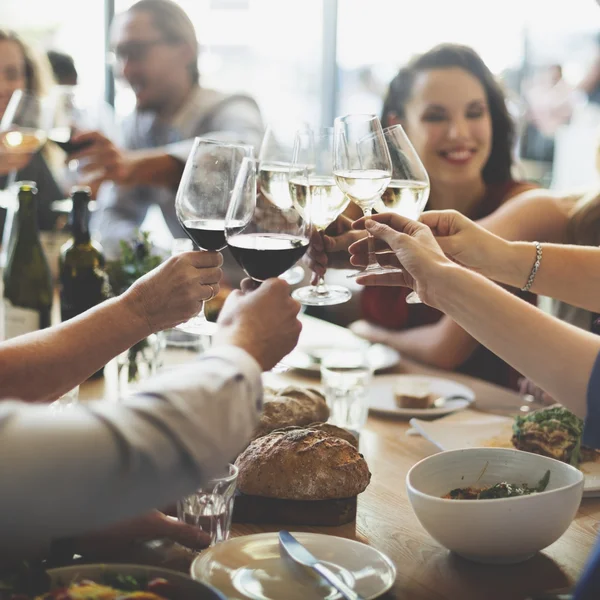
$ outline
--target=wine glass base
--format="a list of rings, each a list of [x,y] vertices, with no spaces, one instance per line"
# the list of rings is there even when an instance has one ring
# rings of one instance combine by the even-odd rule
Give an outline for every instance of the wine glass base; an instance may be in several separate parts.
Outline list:
[[[292,293],[292,297],[303,305],[314,306],[324,306],[340,304],[344,303],[350,300],[352,296],[351,291],[342,286],[332,285],[326,285],[325,290],[321,293],[318,292],[316,286],[309,286],[297,289]]]
[[[305,274],[304,270],[301,266],[297,265],[292,267],[279,276],[279,278],[284,280],[290,285],[295,285],[303,281]]]
[[[217,324],[203,319],[192,319],[184,323],[177,325],[175,329],[191,334],[211,336],[214,335],[217,329]]]

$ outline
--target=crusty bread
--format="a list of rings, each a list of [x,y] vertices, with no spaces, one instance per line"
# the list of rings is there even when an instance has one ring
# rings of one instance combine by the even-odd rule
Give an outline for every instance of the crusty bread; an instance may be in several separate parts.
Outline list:
[[[254,440],[238,458],[235,463],[239,470],[237,485],[239,490],[245,494],[273,498],[295,500],[327,500],[353,497],[362,492],[368,485],[371,475],[363,457],[349,442],[321,431],[306,429],[294,429],[286,431],[276,431]]]
[[[305,429],[324,432],[327,436],[340,438],[345,440],[358,449],[359,445],[359,439],[349,431],[329,423],[313,423],[304,427],[300,426],[291,426],[275,430],[270,433],[279,432],[285,432]]]
[[[313,389],[290,386],[279,390],[265,388],[263,411],[258,425],[254,435],[254,439],[264,435],[274,430],[290,426],[304,426],[314,422],[326,421],[329,417],[329,411],[325,399],[321,393]]]

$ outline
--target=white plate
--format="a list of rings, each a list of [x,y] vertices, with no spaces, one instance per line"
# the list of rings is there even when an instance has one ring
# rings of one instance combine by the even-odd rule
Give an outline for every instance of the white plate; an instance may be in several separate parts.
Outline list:
[[[475,397],[474,391],[464,385],[451,380],[428,376],[414,375],[382,375],[374,378],[369,392],[369,409],[374,412],[406,418],[415,417],[437,417],[446,415],[466,408],[474,401]],[[466,398],[449,401],[445,406],[438,408],[433,407],[424,409],[406,408],[399,408],[396,404],[394,396],[394,387],[404,381],[408,385],[422,382],[428,386],[432,394],[438,397],[446,397],[456,395],[464,396]]]
[[[509,417],[497,416],[468,410],[433,421],[427,421],[416,419],[411,419],[410,423],[420,434],[442,450],[451,450],[475,447],[503,447],[512,448],[511,440],[513,419]],[[584,497],[600,496],[600,461],[582,463],[581,468],[584,475]]]
[[[46,570],[50,577],[52,586],[59,586],[68,585],[73,581],[84,579],[90,579],[102,584],[104,577],[118,575],[130,576],[145,581],[156,578],[163,578],[176,586],[180,600],[226,600],[223,595],[202,582],[195,581],[182,573],[152,566],[121,564],[83,564]]]
[[[317,345],[297,347],[294,351],[284,358],[282,362],[288,366],[297,369],[314,373],[320,373],[320,363],[323,356],[330,352],[342,349],[366,347],[368,345],[357,342],[344,345],[333,342],[329,344],[321,343]],[[379,371],[388,369],[398,364],[400,360],[400,356],[397,351],[387,346],[380,344],[374,344],[369,346],[366,352],[369,360],[375,371]]]
[[[264,533],[235,538],[210,548],[194,560],[190,570],[192,578],[202,581],[217,588],[231,600],[332,600],[340,597],[336,591],[310,571],[293,563],[288,557],[282,558],[277,533]],[[367,545],[343,538],[322,534],[304,533],[292,533],[316,558],[321,560],[332,570],[342,577],[349,586],[367,600],[378,597],[392,587],[396,577],[396,570],[392,562],[382,553]]]

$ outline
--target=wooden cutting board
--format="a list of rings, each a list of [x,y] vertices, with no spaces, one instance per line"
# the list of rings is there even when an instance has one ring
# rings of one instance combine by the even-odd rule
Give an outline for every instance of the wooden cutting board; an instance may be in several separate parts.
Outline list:
[[[300,500],[284,500],[248,495],[237,492],[235,498],[233,514],[233,522],[240,523],[300,525],[323,526],[337,526],[356,521],[357,497],[341,499],[312,501]]]

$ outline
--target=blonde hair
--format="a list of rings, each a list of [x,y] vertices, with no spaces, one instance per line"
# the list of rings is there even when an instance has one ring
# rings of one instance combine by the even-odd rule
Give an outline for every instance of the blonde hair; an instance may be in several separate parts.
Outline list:
[[[9,41],[18,45],[23,55],[25,66],[25,79],[26,91],[38,96],[45,95],[53,83],[53,78],[51,66],[46,56],[36,52],[14,31],[6,29],[0,28],[0,42],[5,41]]]

